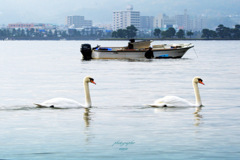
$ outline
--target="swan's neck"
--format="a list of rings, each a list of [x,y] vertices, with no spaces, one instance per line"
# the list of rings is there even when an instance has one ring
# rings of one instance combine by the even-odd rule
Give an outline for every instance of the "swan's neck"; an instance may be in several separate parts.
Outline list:
[[[193,82],[193,86],[195,95],[196,103],[197,106],[201,106],[202,104],[200,95],[198,85],[197,83]]]
[[[85,103],[86,107],[91,107],[91,99],[90,95],[89,86],[87,82],[84,82],[84,86],[85,96]]]

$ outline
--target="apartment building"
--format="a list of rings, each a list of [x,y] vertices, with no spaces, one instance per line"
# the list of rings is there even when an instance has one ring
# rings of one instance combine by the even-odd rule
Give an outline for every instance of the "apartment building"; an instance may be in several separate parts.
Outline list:
[[[135,11],[134,12],[133,7],[132,5],[128,5],[126,11],[114,11],[113,14],[113,30],[115,31],[119,29],[124,29],[129,26],[133,25],[138,29],[140,29],[140,13],[139,11]]]
[[[66,23],[68,27],[77,28],[87,28],[92,27],[92,21],[90,20],[85,20],[84,16],[67,16],[66,21]]]

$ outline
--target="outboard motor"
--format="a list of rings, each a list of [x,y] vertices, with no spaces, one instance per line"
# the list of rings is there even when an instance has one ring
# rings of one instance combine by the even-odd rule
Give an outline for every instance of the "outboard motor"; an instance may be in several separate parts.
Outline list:
[[[89,60],[92,59],[92,52],[91,45],[89,44],[82,44],[81,46],[81,50],[80,50],[83,56],[84,61],[85,60]]]

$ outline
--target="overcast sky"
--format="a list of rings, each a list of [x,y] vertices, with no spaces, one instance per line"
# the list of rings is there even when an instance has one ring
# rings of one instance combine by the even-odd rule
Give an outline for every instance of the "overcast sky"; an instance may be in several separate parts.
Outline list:
[[[126,10],[127,5],[133,5],[134,10],[141,12],[141,16],[155,16],[161,13],[164,13],[171,16],[172,15],[183,14],[185,8],[190,15],[203,15],[219,16],[232,14],[236,14],[240,15],[240,0],[0,0],[0,24],[19,23],[17,22],[28,23],[46,23],[61,24],[65,24],[65,20],[66,16],[71,15],[80,15],[85,16],[85,20],[93,20],[93,24],[104,23],[112,23],[112,15],[113,11],[117,11]]]

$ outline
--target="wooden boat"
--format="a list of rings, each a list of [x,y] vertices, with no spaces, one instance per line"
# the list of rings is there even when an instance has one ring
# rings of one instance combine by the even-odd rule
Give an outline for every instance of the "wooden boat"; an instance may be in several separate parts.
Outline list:
[[[132,49],[129,49],[129,45],[128,47],[102,47],[98,46],[92,49],[91,56],[89,56],[93,59],[132,59],[145,58],[145,54],[148,50],[152,41],[141,41],[137,42],[130,42],[132,43],[129,43],[133,45]],[[154,45],[151,47],[153,52],[154,58],[181,58],[190,48],[194,47],[194,45],[190,43],[186,44],[169,44]],[[83,51],[83,57],[87,57],[86,56],[86,54],[84,55]],[[83,49],[83,45],[90,45],[88,44],[83,44],[82,47]]]

